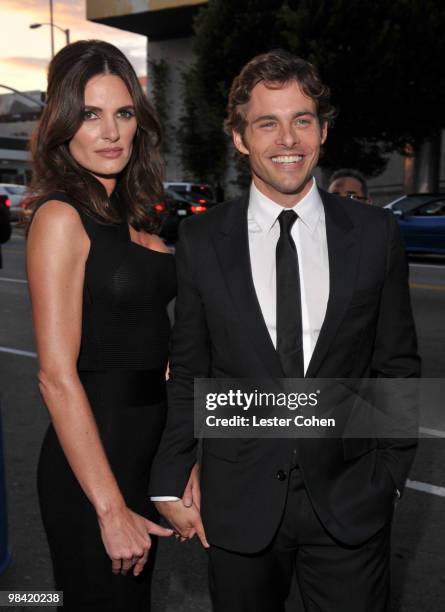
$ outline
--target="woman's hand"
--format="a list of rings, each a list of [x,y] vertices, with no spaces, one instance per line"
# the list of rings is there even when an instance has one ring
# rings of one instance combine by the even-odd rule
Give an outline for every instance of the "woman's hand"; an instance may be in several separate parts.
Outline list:
[[[120,573],[125,574],[134,566],[133,573],[136,577],[141,573],[148,558],[151,542],[150,534],[161,536],[171,536],[174,532],[170,529],[166,529],[134,512],[124,505],[117,511],[110,512],[98,517],[102,538],[106,551],[112,562],[112,571],[116,574]]]

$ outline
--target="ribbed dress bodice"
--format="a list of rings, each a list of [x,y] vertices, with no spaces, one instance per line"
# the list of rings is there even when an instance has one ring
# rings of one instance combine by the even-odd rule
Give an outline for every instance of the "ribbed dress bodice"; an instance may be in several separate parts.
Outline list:
[[[90,241],[90,251],[86,262],[83,298],[82,333],[78,365],[79,371],[107,370],[111,369],[154,370],[165,368],[167,362],[170,325],[166,307],[176,294],[175,264],[173,255],[152,250],[132,242],[127,223],[111,224],[101,223],[85,212],[83,208],[62,192],[55,192],[48,195],[39,205],[49,200],[58,200],[68,203],[77,210]]]

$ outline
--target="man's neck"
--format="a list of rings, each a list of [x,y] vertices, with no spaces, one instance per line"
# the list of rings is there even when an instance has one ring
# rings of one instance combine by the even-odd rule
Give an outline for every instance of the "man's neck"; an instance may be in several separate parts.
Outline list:
[[[288,208],[294,208],[310,191],[314,183],[314,179],[312,176],[299,191],[294,193],[288,194],[282,193],[270,187],[253,174],[252,180],[257,190],[264,196],[281,207]]]

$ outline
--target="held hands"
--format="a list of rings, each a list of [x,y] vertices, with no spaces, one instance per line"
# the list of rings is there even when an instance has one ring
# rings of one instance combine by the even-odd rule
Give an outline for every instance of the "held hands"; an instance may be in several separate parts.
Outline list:
[[[162,527],[150,521],[123,505],[119,510],[107,513],[107,515],[98,517],[102,538],[106,551],[112,562],[112,572],[116,574],[120,573],[125,574],[134,566],[133,573],[136,577],[141,573],[147,560],[151,544],[150,534],[161,536],[171,536],[174,531]]]
[[[182,500],[172,501],[159,501],[155,502],[156,507],[161,514],[173,528],[177,536],[183,541],[190,539],[196,534],[205,548],[209,548],[202,522],[200,514],[200,505],[201,499],[199,481],[199,467],[196,463],[190,475],[189,480],[184,491]]]
[[[196,463],[192,469],[188,482],[184,491],[182,499],[184,506],[188,508],[195,504],[200,513],[201,494],[200,490],[199,473],[199,464]]]

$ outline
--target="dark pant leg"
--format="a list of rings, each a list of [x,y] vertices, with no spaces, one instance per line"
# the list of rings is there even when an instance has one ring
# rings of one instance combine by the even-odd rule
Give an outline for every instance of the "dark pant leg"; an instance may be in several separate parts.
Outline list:
[[[240,554],[212,546],[209,550],[209,583],[214,612],[284,612],[284,604],[289,593],[294,566],[294,553],[274,551],[271,547],[265,551],[251,555]]]
[[[282,612],[289,593],[296,560],[298,581],[305,612],[387,612],[390,592],[389,586],[390,530],[389,525],[363,545],[355,547],[348,547],[333,539],[324,528],[314,511],[303,483],[301,473],[298,468],[291,471],[288,495],[282,520],[274,540],[266,550],[254,555],[241,555],[212,546],[209,550],[210,588],[214,612]],[[302,612],[303,606],[298,592],[292,592],[285,610],[295,612]]]
[[[287,514],[295,517],[296,538],[298,547],[296,562],[297,568],[297,576],[306,612],[385,612],[389,609],[390,583],[390,524],[361,546],[347,546],[333,539],[321,524],[314,510],[302,481],[300,471],[291,472],[291,481],[289,489]],[[278,539],[285,537],[292,543],[292,525],[288,534],[279,531]],[[295,611],[301,609],[296,605]]]
[[[295,573],[295,557],[296,553],[294,504],[286,503],[276,537],[266,549],[255,554],[241,554],[229,551],[213,546],[209,550],[209,582],[214,612],[284,612],[286,599],[289,595]],[[298,602],[298,593],[292,593]],[[298,612],[302,612],[302,606],[296,608]]]
[[[346,547],[337,543],[313,545],[306,544],[300,547],[297,559],[297,573],[306,612],[385,612],[389,611],[390,595],[390,556],[389,527],[359,547]]]

